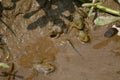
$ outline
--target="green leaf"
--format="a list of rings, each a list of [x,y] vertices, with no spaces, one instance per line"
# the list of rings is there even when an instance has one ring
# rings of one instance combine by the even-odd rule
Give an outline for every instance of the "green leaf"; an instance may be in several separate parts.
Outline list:
[[[97,17],[94,21],[95,25],[100,26],[106,25],[114,22],[118,20],[120,20],[120,17],[108,16],[99,16],[101,17]]]
[[[9,65],[5,63],[0,63],[0,66],[4,68],[9,68]]]

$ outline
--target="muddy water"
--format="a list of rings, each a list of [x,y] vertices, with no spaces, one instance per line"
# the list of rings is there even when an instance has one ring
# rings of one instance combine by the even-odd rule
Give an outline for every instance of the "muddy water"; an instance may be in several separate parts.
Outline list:
[[[27,67],[27,66],[30,67],[32,66],[30,64],[35,62],[36,60],[41,61],[41,60],[46,61],[50,61],[51,62],[55,60],[55,57],[58,51],[56,47],[55,47],[53,43],[49,38],[42,37],[38,39],[38,42],[36,39],[35,43],[30,44],[25,47],[26,53],[27,51],[27,55],[23,55],[25,56],[21,57],[20,62],[20,64]]]
[[[120,73],[119,75],[120,67],[120,55],[119,57],[120,49],[120,37],[116,36],[114,36],[110,38],[106,38],[103,36],[105,32],[112,24],[101,27],[96,27],[94,30],[91,26],[95,27],[88,21],[89,26],[88,24],[87,28],[89,29],[89,35],[91,39],[89,43],[84,43],[86,44],[81,43],[77,36],[78,34],[78,30],[74,29],[69,33],[67,34],[62,34],[60,38],[55,39],[49,37],[49,30],[53,24],[56,19],[59,19],[65,22],[65,26],[69,28],[69,23],[67,19],[61,14],[66,14],[64,15],[68,17],[71,14],[76,11],[74,5],[78,5],[76,4],[72,4],[75,3],[71,0],[59,0],[55,1],[46,3],[45,0],[28,0],[30,1],[22,0],[18,1],[16,0],[16,5],[13,9],[9,10],[4,10],[3,13],[4,14],[2,18],[6,23],[8,25],[12,28],[16,35],[15,37],[6,27],[2,22],[1,25],[1,32],[4,36],[3,38],[4,40],[7,44],[10,51],[11,57],[9,61],[9,63],[14,62],[15,66],[15,70],[19,71],[15,74],[24,77],[24,79],[23,78],[15,77],[16,79],[17,80],[68,80],[119,80],[120,78]],[[34,63],[38,62],[42,62],[40,61],[53,64],[56,68],[54,72],[47,75],[43,73],[38,73],[33,67]],[[104,2],[103,6],[104,5],[117,10],[119,9],[119,5],[112,0],[110,2],[114,6],[110,6],[109,1],[109,0],[104,1]],[[78,54],[75,50],[71,45],[71,44],[66,41],[66,38],[70,40],[76,49],[79,53]],[[5,77],[0,77],[1,80],[7,80],[7,78]],[[12,4],[10,4],[4,3],[5,6],[12,6]],[[109,15],[104,13],[100,13],[100,15]],[[40,9],[39,6],[41,6],[45,8]],[[52,8],[50,8],[51,3],[52,4]],[[41,4],[45,3],[45,5]]]

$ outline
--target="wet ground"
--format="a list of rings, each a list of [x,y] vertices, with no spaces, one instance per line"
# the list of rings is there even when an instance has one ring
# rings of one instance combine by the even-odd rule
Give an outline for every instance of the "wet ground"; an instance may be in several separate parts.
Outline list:
[[[108,28],[109,28],[114,24],[119,24],[119,21],[115,23],[108,25],[100,27],[95,27],[92,22],[92,17],[88,19],[86,19],[86,27],[90,40],[88,43],[82,43],[78,37],[79,30],[75,28],[72,28],[69,33],[63,32],[68,28],[70,28],[70,24],[71,20],[70,16],[79,9],[80,4],[76,1],[70,0],[54,0],[50,1],[40,0],[3,0],[3,2],[2,3],[4,7],[9,7],[4,10],[3,10],[1,19],[7,24],[5,25],[1,22],[0,28],[1,26],[0,32],[3,36],[2,38],[6,44],[6,45],[9,50],[4,56],[1,51],[1,55],[5,57],[9,52],[11,54],[10,55],[7,61],[2,58],[3,59],[0,59],[1,62],[6,62],[15,69],[11,70],[11,69],[1,69],[1,72],[7,72],[9,73],[5,76],[0,75],[0,80],[57,80],[92,80],[119,80],[120,78],[120,37],[118,36],[114,36],[110,38],[106,38],[105,39],[104,34]],[[62,34],[57,38],[52,38],[50,37],[50,33],[51,27],[55,25],[59,25],[59,23],[62,23],[64,29]],[[108,7],[119,11],[120,9],[119,5],[113,0],[101,0],[99,1],[103,1],[103,5]],[[99,16],[100,15],[109,15],[109,14],[99,11],[97,11]],[[34,69],[37,67],[34,65],[39,63],[40,65],[40,69],[41,69],[42,66],[42,70]],[[9,27],[11,27],[14,32],[12,33],[7,27],[6,29],[6,25]],[[44,64],[48,69],[43,68]]]

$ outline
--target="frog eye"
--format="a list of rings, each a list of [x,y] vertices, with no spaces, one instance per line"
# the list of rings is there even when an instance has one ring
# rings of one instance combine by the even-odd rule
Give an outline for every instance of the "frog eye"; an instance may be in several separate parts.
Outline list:
[[[113,36],[118,33],[118,30],[115,28],[111,28],[109,29],[104,33],[104,37],[107,37],[108,38]]]

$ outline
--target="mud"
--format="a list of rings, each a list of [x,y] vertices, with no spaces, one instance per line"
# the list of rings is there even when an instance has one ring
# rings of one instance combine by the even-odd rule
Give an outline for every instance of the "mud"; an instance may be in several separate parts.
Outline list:
[[[70,28],[70,25],[72,17],[71,15],[79,9],[80,5],[76,0],[54,0],[50,1],[42,0],[3,0],[6,2],[2,2],[3,8],[1,15],[2,15],[1,19],[6,23],[0,22],[1,23],[0,28],[1,26],[0,32],[3,36],[3,38],[2,38],[6,44],[10,52],[10,58],[6,62],[4,58],[3,60],[2,58],[1,62],[5,62],[11,65],[14,64],[14,68],[13,72],[9,70],[5,70],[2,68],[0,68],[0,72],[7,72],[12,74],[10,75],[4,76],[0,74],[0,80],[7,80],[11,75],[11,80],[66,80],[119,80],[120,78],[120,73],[119,75],[120,67],[119,63],[120,59],[120,37],[118,36],[114,36],[110,38],[106,38],[104,37],[104,33],[114,24],[115,24],[119,25],[119,21],[105,26],[99,27],[95,27],[92,22],[93,18],[87,19],[85,21],[87,32],[91,40],[87,43],[82,43],[78,37],[79,30],[75,28],[73,28],[67,34],[66,29]],[[56,70],[47,75],[41,72],[40,72],[33,68],[35,62],[36,64],[37,62],[48,63],[53,64],[56,68]],[[58,38],[51,38],[49,32],[54,25],[58,25],[60,24],[55,21],[59,20],[63,23],[62,27],[63,31]],[[120,8],[118,4],[113,0],[99,0],[102,1],[104,6],[114,9],[119,11]],[[108,14],[98,10],[96,15],[111,15],[109,14]],[[14,31],[12,33],[10,29],[6,28],[9,27]],[[82,9],[86,12],[88,11],[83,8]],[[71,43],[67,42],[69,39]],[[81,15],[83,15],[83,12],[81,12]],[[1,55],[2,51],[0,51]]]

